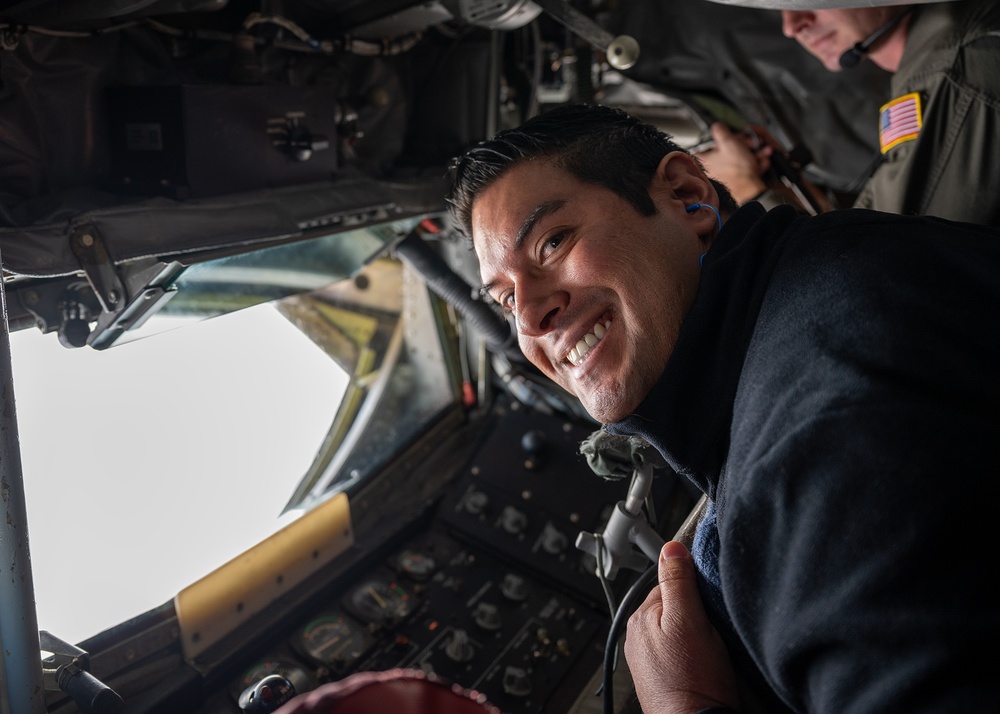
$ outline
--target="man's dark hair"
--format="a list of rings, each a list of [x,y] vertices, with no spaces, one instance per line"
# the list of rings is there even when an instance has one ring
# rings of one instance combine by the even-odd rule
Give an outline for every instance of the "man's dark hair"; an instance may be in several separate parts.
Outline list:
[[[647,189],[663,156],[674,151],[684,151],[665,133],[620,109],[601,105],[576,104],[552,109],[529,120],[519,127],[502,131],[492,138],[481,142],[454,160],[449,168],[450,190],[447,198],[454,216],[467,237],[471,238],[471,220],[472,204],[479,194],[514,166],[529,160],[550,159],[582,181],[604,186],[630,203],[641,215],[650,216],[657,212]],[[738,206],[725,186],[711,180],[720,198],[720,211],[734,212]]]

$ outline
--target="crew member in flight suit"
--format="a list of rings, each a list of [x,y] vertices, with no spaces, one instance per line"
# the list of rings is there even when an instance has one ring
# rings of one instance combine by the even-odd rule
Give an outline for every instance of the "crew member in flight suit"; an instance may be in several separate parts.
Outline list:
[[[961,0],[924,4],[853,8],[799,9],[824,4],[799,0],[715,0],[724,3],[782,10],[784,35],[797,40],[831,71],[848,70],[866,57],[892,74],[890,100],[881,108],[878,120],[881,159],[856,201],[855,206],[903,214],[925,214],[988,225],[1000,226],[1000,81],[1000,4],[987,0]],[[732,176],[732,166],[756,166],[750,161],[737,162],[719,155],[727,151],[751,152],[744,142],[734,141],[725,127],[714,126],[718,149],[699,155],[709,174],[734,188],[748,179]],[[733,194],[742,203],[757,196]]]

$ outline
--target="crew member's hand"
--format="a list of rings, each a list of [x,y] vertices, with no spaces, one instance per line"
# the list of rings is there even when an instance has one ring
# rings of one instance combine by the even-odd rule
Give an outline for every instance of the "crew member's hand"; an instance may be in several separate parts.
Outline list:
[[[703,166],[707,174],[727,186],[735,199],[740,205],[757,197],[768,187],[761,176],[770,168],[770,157],[775,149],[770,142],[762,139],[760,132],[753,130],[747,132],[735,133],[722,123],[716,122],[710,127],[715,147],[695,154]]]
[[[718,633],[708,619],[697,588],[695,567],[690,553],[682,543],[672,540],[662,547],[658,567],[659,582],[629,619],[624,651],[642,710],[650,714],[690,714],[713,706],[739,710],[740,704],[735,677],[727,651]]]

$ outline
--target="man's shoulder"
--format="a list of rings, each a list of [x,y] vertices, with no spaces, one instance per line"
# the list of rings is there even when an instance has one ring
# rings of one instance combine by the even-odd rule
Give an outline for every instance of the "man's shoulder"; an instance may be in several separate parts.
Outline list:
[[[927,218],[901,215],[872,209],[856,207],[831,211],[810,217],[805,217],[788,225],[788,237],[796,249],[805,253],[827,251],[832,247],[841,249],[855,245],[861,248],[877,247],[895,239],[904,239],[911,236],[935,232]],[[950,222],[945,221],[944,231],[950,230]]]
[[[933,38],[934,42],[940,46],[953,46],[962,45],[1000,30],[1000,5],[993,0],[961,0],[959,1],[932,3],[922,7],[918,6],[908,41],[920,42],[924,38]]]
[[[993,0],[961,0],[963,1],[945,3],[955,19],[955,23],[960,29],[964,37],[971,40],[1000,30],[1000,5]]]
[[[822,214],[790,224],[774,280],[786,298],[794,301],[827,300],[823,295],[838,294],[844,300],[850,295],[881,292],[892,286],[918,286],[933,281],[967,278],[1000,297],[1000,229],[931,217],[905,216],[858,208],[851,208]]]
[[[847,239],[874,237],[889,239],[895,236],[906,238],[925,236],[945,243],[949,236],[980,236],[974,240],[996,239],[1000,242],[1000,228],[993,227],[929,216],[904,215],[860,207],[855,207],[822,213],[800,224],[799,230],[831,236],[842,236]]]
[[[894,88],[938,71],[948,71],[967,48],[979,44],[992,47],[1000,31],[1000,4],[990,0],[964,0],[956,2],[934,3],[917,7],[914,21],[910,28],[903,57],[899,68],[893,77],[892,83]]]
[[[1000,228],[927,216],[911,216],[858,207],[830,211],[814,216],[803,215],[784,205],[766,212],[759,205],[753,211],[742,209],[734,215],[733,224],[746,239],[770,242],[771,249],[783,254],[782,262],[793,260],[825,260],[834,255],[890,253],[897,250],[907,252],[919,246],[921,253],[973,250],[994,261],[1000,253]]]

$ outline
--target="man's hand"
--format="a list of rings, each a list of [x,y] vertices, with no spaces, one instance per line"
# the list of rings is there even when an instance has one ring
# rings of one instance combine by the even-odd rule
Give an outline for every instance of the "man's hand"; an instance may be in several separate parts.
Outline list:
[[[690,714],[712,706],[739,709],[740,701],[729,656],[719,634],[709,622],[697,588],[695,567],[690,553],[682,543],[673,540],[662,547],[658,567],[660,581],[629,619],[624,651],[642,709],[648,714]]]
[[[762,131],[736,134],[724,124],[717,122],[710,127],[715,146],[711,149],[695,154],[710,177],[716,179],[728,187],[735,200],[741,205],[753,199],[766,190],[767,186],[762,176],[770,167],[770,157],[774,150],[770,141],[760,139]]]

